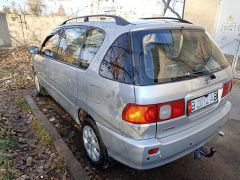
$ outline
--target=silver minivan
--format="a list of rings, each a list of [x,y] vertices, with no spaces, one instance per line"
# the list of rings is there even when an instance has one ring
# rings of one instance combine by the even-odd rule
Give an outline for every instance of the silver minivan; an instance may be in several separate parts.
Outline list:
[[[82,143],[89,161],[94,165],[101,168],[107,168],[111,158],[135,169],[149,169],[168,163],[192,152],[198,157],[202,155],[209,157],[213,155],[215,151],[212,147],[209,151],[203,147],[210,139],[218,133],[227,120],[231,107],[228,97],[232,87],[232,70],[224,56],[202,27],[196,26],[186,20],[171,18],[146,18],[130,22],[118,16],[106,15],[91,15],[67,20],[51,32],[44,41],[40,48],[33,46],[29,48],[37,92],[44,95],[48,94],[56,100],[72,117],[82,128]]]

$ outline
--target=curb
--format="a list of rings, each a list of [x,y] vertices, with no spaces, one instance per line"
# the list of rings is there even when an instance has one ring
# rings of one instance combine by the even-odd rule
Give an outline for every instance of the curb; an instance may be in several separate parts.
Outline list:
[[[58,153],[64,161],[68,167],[72,176],[77,180],[80,179],[85,180],[89,179],[87,174],[79,162],[74,156],[61,137],[57,131],[45,116],[38,107],[30,95],[27,95],[23,97],[29,105],[34,116],[43,123],[43,126],[48,133],[51,138],[56,150],[57,150]]]

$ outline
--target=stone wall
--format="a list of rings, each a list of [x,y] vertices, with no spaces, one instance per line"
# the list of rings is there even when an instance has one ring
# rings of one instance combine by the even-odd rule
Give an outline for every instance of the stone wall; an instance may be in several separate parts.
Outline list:
[[[185,0],[185,6],[184,19],[188,20],[192,22],[197,25],[203,26],[211,35],[214,35],[216,19],[218,15],[219,7],[220,0],[203,0],[199,1],[195,0]]]
[[[0,12],[0,47],[9,47],[11,46],[11,42],[9,34],[8,25],[7,23],[5,14],[1,14]]]
[[[21,15],[7,14],[7,20],[11,39],[13,46],[17,46],[26,45],[28,46],[33,45],[40,46],[46,36],[56,27],[68,17],[58,16],[41,16],[39,17],[31,15]]]

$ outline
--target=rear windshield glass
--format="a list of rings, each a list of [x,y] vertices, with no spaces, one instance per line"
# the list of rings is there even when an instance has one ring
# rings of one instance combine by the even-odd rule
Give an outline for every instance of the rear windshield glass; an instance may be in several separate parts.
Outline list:
[[[135,64],[135,76],[136,84],[143,85],[155,84],[172,81],[176,81],[193,78],[212,73],[226,68],[228,64],[225,58],[216,46],[209,38],[203,30],[185,30],[175,29],[173,30],[161,30],[139,31],[133,33],[133,44]]]

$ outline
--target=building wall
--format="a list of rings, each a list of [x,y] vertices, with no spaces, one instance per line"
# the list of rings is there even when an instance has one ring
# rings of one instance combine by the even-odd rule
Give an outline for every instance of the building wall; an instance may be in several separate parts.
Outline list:
[[[43,41],[50,32],[68,17],[62,16],[39,16],[39,17],[32,15],[25,15],[25,20],[23,15],[21,15],[21,19],[19,15],[11,14],[7,14],[7,19],[9,30],[11,37],[12,45],[15,46],[28,45],[26,46],[33,45],[40,46]],[[24,23],[19,23],[22,21]]]
[[[219,8],[219,6],[220,0],[185,0],[185,6],[184,19],[188,20],[192,22],[197,25],[203,26],[212,36],[214,35],[215,23],[217,19]]]
[[[221,4],[218,18],[217,20],[217,24],[214,38],[217,43],[225,54],[236,55],[238,47],[240,43],[240,13],[239,9],[240,5],[240,1],[238,0],[221,0]]]

